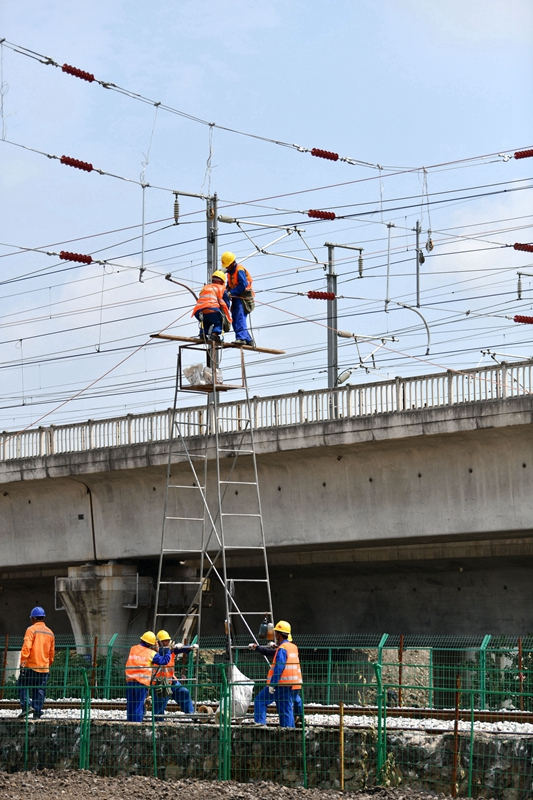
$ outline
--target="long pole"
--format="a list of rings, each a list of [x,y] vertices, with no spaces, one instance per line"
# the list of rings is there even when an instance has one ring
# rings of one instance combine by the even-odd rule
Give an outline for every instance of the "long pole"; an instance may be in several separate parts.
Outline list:
[[[344,730],[344,702],[340,700],[339,709],[339,722],[340,726],[339,733],[340,759],[340,789],[344,791],[345,785],[345,763]]]
[[[420,222],[421,221],[417,220],[415,229],[416,235],[416,304],[419,309],[420,306],[420,239],[421,227]]]
[[[461,686],[461,676],[457,674],[456,679],[455,706],[454,725],[453,750],[452,777],[451,784],[451,795],[454,799],[457,795],[457,778],[459,754],[459,724],[460,708]]]
[[[216,193],[212,196],[207,198],[206,205],[206,216],[207,266],[207,282],[209,282],[213,273],[217,268],[218,255],[217,240],[218,236],[217,209],[217,196]]]
[[[327,335],[328,361],[328,388],[335,388],[337,381],[338,371],[337,318],[337,276],[334,269],[334,245],[328,245],[328,261],[327,284],[327,291],[333,293],[334,299],[327,299],[327,324],[328,328]]]

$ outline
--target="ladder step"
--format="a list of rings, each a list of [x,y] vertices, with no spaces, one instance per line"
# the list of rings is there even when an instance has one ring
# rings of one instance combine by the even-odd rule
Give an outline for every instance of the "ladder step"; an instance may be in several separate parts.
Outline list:
[[[178,485],[173,485],[169,484],[168,488],[171,489],[197,489],[205,490],[205,486],[198,486]]]
[[[257,546],[239,545],[226,545],[225,550],[259,550],[263,551],[265,549],[261,546]]]
[[[203,584],[203,581],[161,581],[160,580],[159,585],[195,585],[199,586]]]
[[[227,580],[231,580],[234,582],[250,582],[254,583],[258,582],[267,583],[269,582],[268,579],[244,579],[232,578]]]
[[[257,486],[256,482],[235,481],[229,481],[221,480],[220,483],[222,484],[243,485],[250,485]]]
[[[194,554],[202,554],[204,551],[201,549],[163,549],[162,552],[164,554],[183,554],[187,553]]]
[[[180,613],[182,614],[174,613],[157,613],[156,616],[161,617],[199,617],[199,613]],[[264,614],[266,612],[262,612],[264,616]]]
[[[224,517],[252,517],[259,518],[262,516],[259,514],[245,514],[237,513],[223,512],[222,515]]]
[[[219,452],[225,452],[234,453],[235,455],[248,454],[252,454],[255,452],[252,450],[245,450],[233,448],[219,448]]]
[[[231,611],[229,612],[230,616],[234,615],[243,617],[255,615],[253,616],[265,616],[265,612],[264,610],[262,611],[255,611],[257,612],[249,611]]]
[[[185,517],[173,516],[166,516],[165,519],[168,520],[192,521],[197,521],[204,522],[204,518]]]

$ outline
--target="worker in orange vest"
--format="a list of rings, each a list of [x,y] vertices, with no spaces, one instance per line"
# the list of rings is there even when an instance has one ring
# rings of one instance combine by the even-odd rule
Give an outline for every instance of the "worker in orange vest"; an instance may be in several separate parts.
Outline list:
[[[175,674],[175,664],[176,656],[186,654],[198,648],[198,644],[188,645],[179,644],[172,646],[170,634],[164,630],[160,630],[157,634],[157,638],[162,648],[171,648],[171,656],[168,664],[157,669],[154,674],[155,689],[154,700],[154,716],[157,721],[163,721],[165,710],[171,696],[185,714],[194,714],[194,708],[189,691],[180,683]]]
[[[48,681],[50,668],[54,660],[55,638],[53,633],[44,622],[46,614],[42,607],[37,606],[32,609],[30,617],[32,623],[25,633],[20,659],[20,665],[21,669],[18,681],[20,703],[23,711],[18,715],[22,718],[27,716],[30,706],[33,710],[33,719],[41,719],[45,697],[45,687]]]
[[[267,676],[267,684],[256,697],[254,703],[254,721],[259,724],[266,724],[266,714],[268,705],[275,701],[279,716],[280,727],[295,728],[294,713],[294,702],[295,692],[299,692],[302,684],[302,676],[297,646],[289,639],[291,632],[291,625],[287,622],[281,619],[274,628],[277,645],[272,663]]]
[[[235,255],[228,251],[221,255],[222,266],[226,270],[228,291],[231,298],[231,311],[233,322],[233,329],[235,333],[235,343],[253,346],[254,342],[248,330],[246,317],[254,309],[254,295],[251,275],[243,265],[237,263]]]
[[[200,323],[200,329],[199,336],[202,340],[207,339],[218,343],[222,342],[222,334],[224,329],[228,330],[232,320],[230,309],[230,299],[226,287],[226,276],[222,270],[217,270],[212,275],[211,282],[206,284],[201,291],[191,315],[196,317]]]
[[[126,682],[127,722],[142,722],[144,716],[145,702],[153,679],[155,668],[168,665],[171,655],[170,648],[159,648],[155,634],[151,631],[147,631],[140,638],[140,642],[131,648],[125,667]]]

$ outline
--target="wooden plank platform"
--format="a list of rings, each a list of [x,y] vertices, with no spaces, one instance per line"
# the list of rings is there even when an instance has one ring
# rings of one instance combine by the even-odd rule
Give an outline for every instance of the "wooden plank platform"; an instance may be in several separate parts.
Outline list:
[[[253,346],[222,342],[223,343],[205,342],[198,338],[174,336],[174,335],[159,333],[161,334],[152,334],[150,338],[157,338],[167,340],[182,342],[199,345],[211,345],[225,349],[229,348],[262,353],[279,355],[287,353],[286,351],[268,348],[264,348]]]

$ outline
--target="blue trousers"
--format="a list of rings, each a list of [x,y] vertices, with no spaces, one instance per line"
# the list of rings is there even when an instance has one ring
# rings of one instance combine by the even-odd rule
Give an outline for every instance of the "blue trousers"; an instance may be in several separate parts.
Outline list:
[[[200,336],[207,335],[214,333],[221,335],[222,333],[222,311],[212,310],[214,311],[200,311],[196,312],[195,316],[200,323]]]
[[[279,715],[280,727],[295,728],[294,715],[294,695],[297,693],[289,686],[278,686],[275,687],[275,694],[270,694],[268,685],[264,687],[254,700],[254,719],[256,723],[262,724],[266,724],[267,708],[272,702],[276,703],[277,710]]]
[[[248,341],[248,342],[252,343],[252,338],[247,328],[246,316],[244,310],[244,306],[242,300],[238,298],[232,298],[231,307],[232,323],[236,338]]]
[[[17,682],[21,707],[25,712],[30,705],[34,711],[41,712],[45,701],[45,687],[48,681],[49,673],[41,673],[28,668],[22,668]]]
[[[194,706],[191,699],[189,691],[178,682],[177,682],[171,686],[172,696],[174,700],[180,707],[183,712],[187,714],[191,714],[194,713]],[[154,717],[163,716],[168,702],[169,702],[169,696],[159,697],[154,692]]]
[[[127,718],[127,722],[142,722],[145,710],[145,701],[149,691],[147,686],[136,681],[128,681],[126,688]]]
[[[301,696],[299,692],[294,690],[293,693],[293,712],[295,717],[297,716],[301,718],[303,717],[303,706]]]

